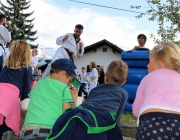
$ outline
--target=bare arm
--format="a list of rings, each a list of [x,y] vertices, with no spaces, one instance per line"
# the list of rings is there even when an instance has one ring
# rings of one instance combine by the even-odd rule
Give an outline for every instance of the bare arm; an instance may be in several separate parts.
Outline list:
[[[63,109],[63,112],[70,107],[75,106],[76,106],[77,99],[78,91],[74,88],[70,89],[70,90],[74,103],[72,104],[69,102],[67,102],[63,103],[63,107],[62,105]]]

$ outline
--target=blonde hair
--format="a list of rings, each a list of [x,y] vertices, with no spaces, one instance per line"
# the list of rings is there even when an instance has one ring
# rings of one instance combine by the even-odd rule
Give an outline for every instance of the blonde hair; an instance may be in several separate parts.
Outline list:
[[[178,45],[174,43],[170,42],[165,42],[163,43],[158,45],[153,48],[152,52],[154,57],[156,61],[161,60],[163,63],[165,68],[171,69],[177,72],[180,72],[180,49]]]
[[[106,82],[117,85],[122,85],[125,80],[126,80],[128,73],[128,66],[121,60],[115,60],[117,61],[112,61],[109,65],[106,72],[107,77],[108,77]]]
[[[95,62],[90,62],[90,63],[92,67],[92,68],[96,68],[97,66]]]
[[[10,49],[10,54],[7,60],[6,59],[6,64],[8,68],[13,69],[18,69],[22,67],[23,66],[28,68],[30,66],[31,62],[31,55],[30,46],[27,42],[20,40],[21,41],[16,41],[12,42],[10,46],[11,50]]]

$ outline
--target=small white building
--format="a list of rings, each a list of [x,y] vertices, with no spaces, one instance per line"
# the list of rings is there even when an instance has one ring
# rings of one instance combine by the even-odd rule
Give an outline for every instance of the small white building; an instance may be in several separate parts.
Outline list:
[[[109,65],[111,61],[116,60],[120,60],[121,58],[121,53],[123,50],[117,46],[110,42],[104,39],[105,40],[102,40],[86,47],[85,48],[84,55],[82,57],[75,60],[74,61],[74,62],[78,69],[78,72],[81,73],[81,68],[84,67],[86,67],[88,71],[89,69],[89,63],[93,61],[99,66],[103,66],[105,71],[106,71],[107,66]]]

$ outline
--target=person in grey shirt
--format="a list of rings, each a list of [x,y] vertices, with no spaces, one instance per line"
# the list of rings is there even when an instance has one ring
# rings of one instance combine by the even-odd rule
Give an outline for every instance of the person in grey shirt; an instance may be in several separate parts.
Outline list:
[[[4,25],[6,24],[6,16],[1,13],[0,14],[0,72],[2,71],[3,63],[5,56],[5,47],[7,42],[8,44],[11,40],[11,35],[9,31],[8,31]]]

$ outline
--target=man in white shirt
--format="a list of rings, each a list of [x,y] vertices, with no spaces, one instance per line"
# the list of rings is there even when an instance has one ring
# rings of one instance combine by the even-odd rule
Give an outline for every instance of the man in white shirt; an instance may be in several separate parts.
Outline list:
[[[5,52],[5,49],[4,49],[6,45],[7,42],[8,44],[11,40],[11,34],[10,33],[4,26],[6,23],[6,16],[0,13],[0,73],[2,70],[3,64]]]
[[[76,59],[82,56],[83,56],[84,52],[84,44],[80,37],[83,32],[83,26],[80,24],[79,24],[75,26],[74,33],[68,33],[64,35],[57,38],[56,43],[57,45],[61,45],[61,47],[59,47],[51,61],[48,65],[42,76],[42,78],[48,76],[51,68],[51,63],[60,58],[67,58],[73,61],[73,59]]]
[[[136,46],[132,49],[135,50],[136,49],[145,48],[145,44],[147,39],[146,35],[143,34],[139,34],[137,37],[137,39],[139,46]]]

